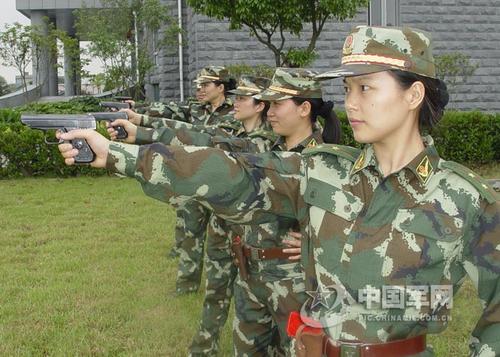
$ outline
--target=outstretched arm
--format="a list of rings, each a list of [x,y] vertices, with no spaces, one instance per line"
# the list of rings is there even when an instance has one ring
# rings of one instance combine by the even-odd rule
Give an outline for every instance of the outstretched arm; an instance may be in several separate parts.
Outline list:
[[[300,188],[304,183],[302,160],[299,154],[291,153],[239,154],[226,152],[218,149],[202,147],[172,147],[157,143],[149,145],[139,146],[120,143],[111,143],[95,131],[89,130],[75,130],[64,134],[59,134],[62,139],[85,138],[98,157],[92,165],[96,167],[106,167],[112,171],[136,178],[141,184],[145,193],[153,198],[176,205],[191,200],[197,200],[223,218],[238,223],[253,222],[258,223],[274,220],[276,215],[299,219],[305,212],[305,205],[301,199]],[[77,151],[68,144],[61,144],[60,149],[67,164],[72,164]]]
[[[497,200],[494,204],[488,204],[473,225],[469,235],[469,244],[466,250],[465,268],[477,289],[483,307],[483,311],[472,333],[471,347],[473,356],[495,356],[500,355],[500,240],[500,204]]]

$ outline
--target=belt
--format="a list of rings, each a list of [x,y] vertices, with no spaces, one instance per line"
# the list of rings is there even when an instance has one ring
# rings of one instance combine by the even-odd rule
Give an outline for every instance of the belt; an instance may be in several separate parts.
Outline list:
[[[383,343],[366,343],[355,341],[331,341],[321,327],[314,327],[313,320],[309,321],[311,326],[306,324],[298,311],[292,311],[289,316],[287,327],[287,335],[296,339],[296,347],[297,355],[304,356],[349,357],[400,357],[411,356],[426,350],[426,335],[421,335],[405,339],[391,341]]]
[[[266,249],[262,249],[253,247],[247,245],[243,245],[243,252],[244,256],[253,260],[262,260],[283,259],[287,259],[291,256],[296,255],[296,253],[287,253],[283,252],[283,248],[275,247]]]
[[[418,336],[406,339],[390,341],[385,343],[378,343],[374,344],[357,342],[331,341],[329,338],[325,345],[324,355],[328,357],[397,357],[410,356],[425,351],[426,347],[426,335],[420,335]]]

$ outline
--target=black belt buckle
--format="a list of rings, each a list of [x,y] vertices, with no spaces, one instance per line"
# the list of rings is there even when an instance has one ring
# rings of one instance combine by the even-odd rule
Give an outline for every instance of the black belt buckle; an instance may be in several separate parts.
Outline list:
[[[259,249],[251,246],[249,247],[250,251],[250,256],[251,260],[257,261],[255,260],[260,260]]]
[[[361,344],[359,343],[347,343],[344,342],[340,343],[340,357],[360,357],[361,355]]]

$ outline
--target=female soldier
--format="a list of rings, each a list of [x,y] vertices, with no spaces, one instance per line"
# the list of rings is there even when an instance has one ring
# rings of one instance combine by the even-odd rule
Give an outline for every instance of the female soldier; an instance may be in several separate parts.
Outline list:
[[[311,355],[313,351],[329,355],[406,356],[426,353],[425,334],[442,332],[447,325],[451,299],[468,275],[476,285],[483,309],[469,345],[474,356],[493,356],[500,353],[500,208],[498,196],[479,176],[463,166],[440,158],[430,136],[421,137],[420,125],[434,125],[441,117],[448,98],[445,86],[435,78],[430,36],[423,31],[407,28],[383,28],[362,26],[355,29],[345,41],[341,68],[324,76],[345,76],[347,114],[356,139],[367,144],[363,150],[325,145],[304,152],[302,157],[294,153],[246,154],[226,153],[213,148],[199,149],[166,147],[158,144],[140,147],[111,143],[93,131],[77,131],[60,136],[66,140],[78,137],[86,138],[96,152],[95,167],[105,167],[138,179],[147,195],[167,201],[195,198],[218,214],[234,221],[265,221],[275,215],[298,218],[304,232],[303,249],[307,285],[314,299],[303,307],[300,317],[313,327],[299,326],[299,352]],[[67,164],[72,164],[77,151],[67,144],[60,147]],[[316,334],[326,334],[316,341],[307,337]]]
[[[285,329],[287,319],[290,312],[300,307],[306,299],[302,266],[298,262],[289,262],[300,258],[298,234],[289,231],[297,228],[297,220],[279,219],[263,224],[243,227],[233,226],[230,233],[228,223],[219,218],[211,220],[212,233],[208,235],[207,251],[208,261],[212,260],[215,273],[208,274],[211,268],[207,269],[207,289],[210,293],[205,300],[203,320],[207,326],[224,323],[227,314],[221,314],[214,319],[214,311],[219,311],[217,306],[228,306],[231,296],[223,294],[232,271],[230,263],[232,259],[228,251],[230,239],[238,234],[245,241],[241,251],[248,252],[250,265],[249,274],[245,276],[246,264],[241,261],[240,278],[237,282],[235,290],[236,318],[233,326],[236,355],[282,355],[290,348]],[[254,127],[262,119],[255,119],[255,111],[263,107],[262,99],[272,100],[267,118],[279,138],[272,146],[272,150],[301,152],[304,148],[318,145],[324,141],[334,143],[338,142],[340,135],[339,123],[332,111],[332,102],[323,102],[320,83],[312,79],[315,73],[303,70],[277,69],[270,87],[283,86],[281,91],[269,90],[263,93],[255,92],[253,83],[243,80],[233,93],[237,95],[235,106],[235,119],[242,120],[244,127]],[[188,125],[164,119],[162,128],[153,130],[136,127],[128,121],[115,121],[112,125],[123,125],[129,133],[128,142],[145,144],[157,141],[165,144],[202,145],[216,147],[235,152],[264,152],[270,149],[269,141],[264,146],[258,141],[260,133],[252,133],[236,138],[214,136],[218,129]],[[325,119],[325,129],[322,134],[316,124],[319,115]],[[213,328],[198,336],[210,336],[206,333],[217,330]],[[258,254],[268,258],[260,258],[251,253],[252,249]],[[111,137],[116,137],[114,130],[110,129]],[[206,354],[215,348],[204,350]],[[211,274],[215,274],[214,279],[210,279]]]

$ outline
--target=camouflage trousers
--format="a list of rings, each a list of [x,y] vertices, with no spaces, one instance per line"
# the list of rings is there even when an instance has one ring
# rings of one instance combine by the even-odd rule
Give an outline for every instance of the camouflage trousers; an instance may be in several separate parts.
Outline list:
[[[234,289],[235,311],[235,317],[233,323],[234,356],[295,356],[294,344],[292,339],[287,335],[286,330],[287,323],[290,312],[299,310],[307,299],[303,272],[284,278],[277,276],[275,280],[267,274],[256,272],[251,269],[248,280],[244,281],[237,277]],[[291,265],[299,263],[291,263]]]
[[[227,320],[229,312],[231,300],[233,295],[233,286],[237,274],[237,270],[233,263],[230,244],[232,232],[225,221],[213,215],[210,219],[207,233],[206,252],[206,289],[201,320],[200,319],[199,328],[193,339],[190,349],[190,356],[213,356],[217,354],[220,334]]]
[[[194,292],[198,290],[201,283],[201,279],[203,267],[203,257],[207,226],[211,212],[197,202],[191,201],[177,209],[177,224],[179,228],[176,227],[176,245],[178,244],[179,261],[176,285],[176,292],[180,294],[185,293]],[[182,226],[183,232],[180,231]]]
[[[174,258],[179,257],[182,243],[183,242],[185,238],[184,227],[184,218],[182,213],[178,210],[176,210],[176,220],[175,231],[174,235],[175,241],[168,255],[169,258]]]

